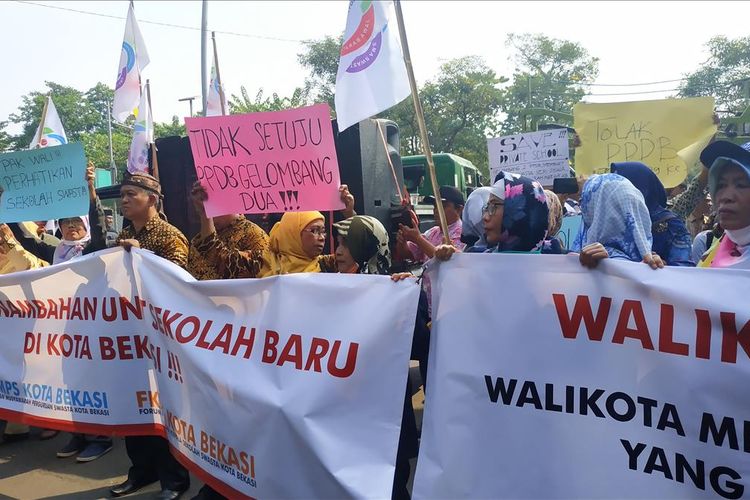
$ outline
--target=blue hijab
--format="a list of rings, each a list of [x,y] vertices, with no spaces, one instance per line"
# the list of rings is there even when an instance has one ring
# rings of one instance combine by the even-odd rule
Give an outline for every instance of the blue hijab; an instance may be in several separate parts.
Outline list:
[[[580,252],[583,247],[598,242],[605,247],[610,257],[639,262],[647,255],[651,253],[652,242],[650,217],[642,194],[628,179],[616,174],[592,175],[584,186],[581,195],[581,207],[583,222],[581,229],[573,245],[572,251]]]
[[[645,164],[638,162],[619,162],[617,163],[612,163],[610,167],[611,172],[622,176],[629,180],[642,194],[650,215],[652,223],[663,221],[676,217],[676,215],[667,209],[667,198],[666,191],[662,183],[656,174]]]

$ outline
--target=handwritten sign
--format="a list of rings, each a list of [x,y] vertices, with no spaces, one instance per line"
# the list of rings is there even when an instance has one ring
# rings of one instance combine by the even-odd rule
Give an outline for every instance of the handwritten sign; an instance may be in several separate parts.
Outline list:
[[[517,173],[536,180],[545,186],[551,186],[555,177],[569,177],[569,155],[567,133],[567,129],[552,129],[543,131],[533,132],[488,139],[489,162],[492,180],[501,171]]]
[[[17,222],[55,219],[85,215],[89,207],[88,189],[85,177],[86,160],[82,146],[79,142],[64,145],[0,154],[0,184],[4,191],[0,199],[0,222]]]
[[[313,106],[274,112],[200,118],[185,118],[198,179],[208,192],[208,200],[205,205],[208,217],[234,213],[271,213],[314,210],[335,210],[343,208],[338,191],[340,183],[338,165],[328,104],[319,104]]]
[[[561,226],[556,236],[560,241],[562,245],[565,249],[570,250],[571,246],[575,240],[580,230],[582,223],[582,215],[577,215],[575,216],[571,216],[563,217]]]
[[[609,172],[611,162],[638,161],[648,165],[659,177],[665,187],[673,187],[685,180],[689,170],[694,171],[701,150],[716,132],[717,128],[712,119],[714,103],[713,97],[688,98],[604,104],[575,104],[574,109],[574,121],[576,130],[581,140],[581,146],[575,153],[577,175],[588,175]]]

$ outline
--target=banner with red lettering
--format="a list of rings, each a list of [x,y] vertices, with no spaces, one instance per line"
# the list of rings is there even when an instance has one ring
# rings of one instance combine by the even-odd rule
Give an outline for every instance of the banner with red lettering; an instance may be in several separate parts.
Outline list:
[[[654,271],[644,264],[606,260],[594,271],[581,267],[576,256],[459,254],[432,270],[433,296],[433,324],[421,446],[414,486],[414,498],[741,498],[750,482],[750,305],[750,275],[749,271],[670,268]]]
[[[173,454],[193,472],[229,498],[297,497],[301,498],[388,497],[391,492],[418,291],[413,283],[394,284],[385,276],[302,274],[254,280],[196,281],[184,270],[145,251],[112,249],[57,266],[0,277],[0,417],[50,428],[98,434],[161,435],[169,439]]]
[[[326,103],[310,106],[271,112],[185,119],[198,179],[207,191],[206,212],[209,217],[233,213],[273,213],[318,210],[328,211],[344,208],[339,195],[340,177],[329,107]]]

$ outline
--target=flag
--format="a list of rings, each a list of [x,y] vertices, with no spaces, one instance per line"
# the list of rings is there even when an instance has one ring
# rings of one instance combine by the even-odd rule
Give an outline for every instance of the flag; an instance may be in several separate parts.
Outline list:
[[[222,99],[224,106],[223,110],[228,110],[228,106],[222,84],[218,78],[216,57],[214,60],[211,69],[211,77],[207,99],[206,108],[206,116],[216,116],[225,114],[222,110]]]
[[[148,173],[148,150],[150,145],[153,141],[153,124],[150,107],[148,102],[147,93],[143,91],[138,105],[132,140],[129,152],[127,167],[129,173],[144,172]]]
[[[139,102],[141,94],[141,71],[149,64],[149,57],[134,14],[133,6],[131,2],[128,12],[115,89],[113,105],[113,117],[121,123],[134,114]]]
[[[401,48],[397,26],[389,21],[394,17],[392,2],[358,0],[350,2],[344,39],[341,49],[335,92],[335,106],[339,130],[343,130],[360,121],[388,109],[409,96],[410,88]]]
[[[53,146],[67,144],[67,138],[61,121],[51,97],[47,97],[46,111],[43,115],[30,144],[29,148]]]

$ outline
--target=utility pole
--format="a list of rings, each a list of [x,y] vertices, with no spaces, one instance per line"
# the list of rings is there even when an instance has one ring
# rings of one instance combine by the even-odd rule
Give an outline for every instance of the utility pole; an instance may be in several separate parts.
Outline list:
[[[189,103],[190,114],[188,115],[193,118],[193,100],[200,96],[191,96],[193,97],[189,97],[178,99],[178,102],[183,102],[188,101]]]

